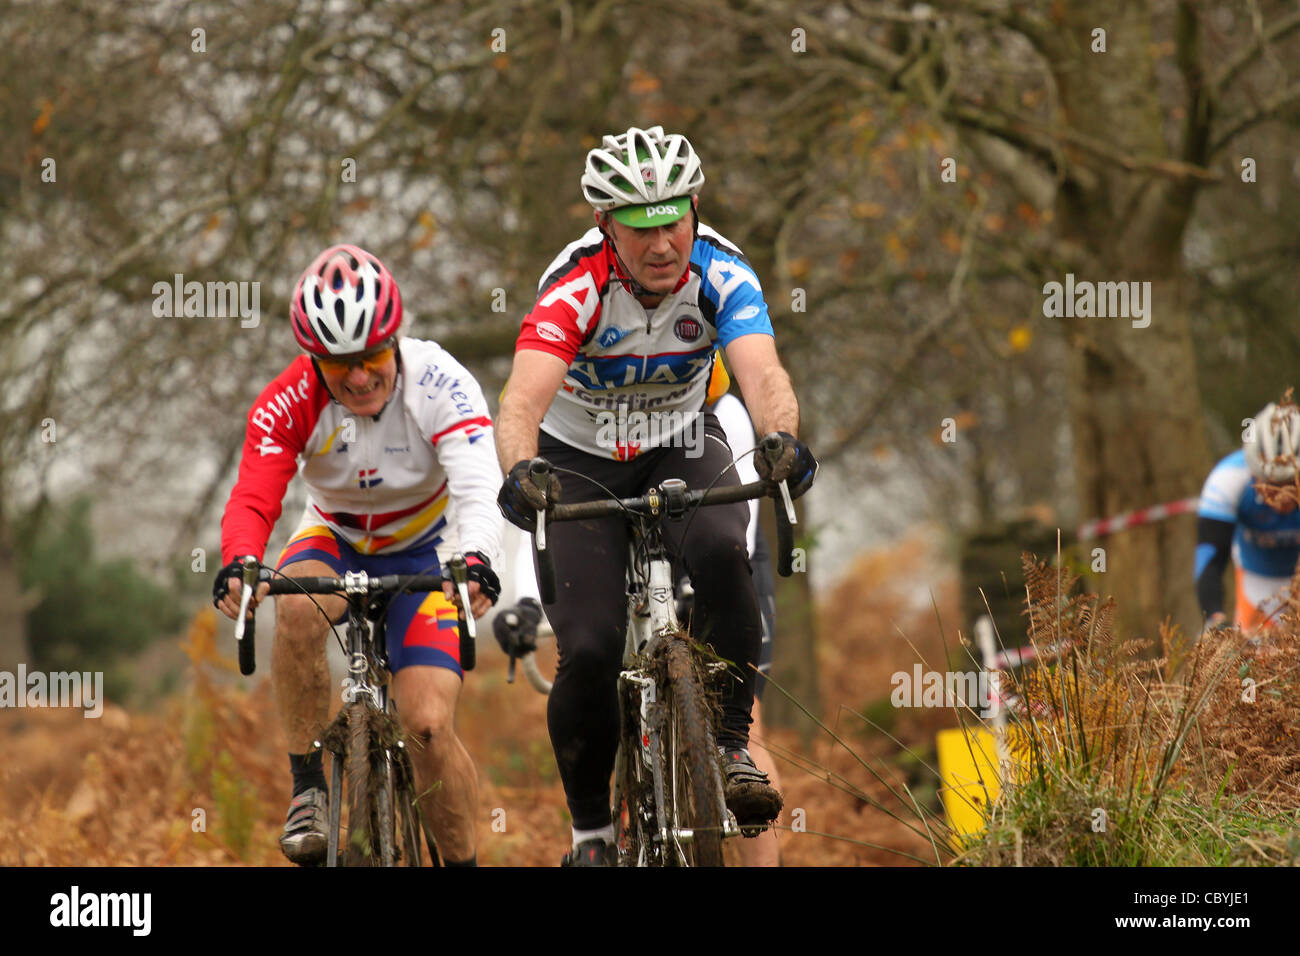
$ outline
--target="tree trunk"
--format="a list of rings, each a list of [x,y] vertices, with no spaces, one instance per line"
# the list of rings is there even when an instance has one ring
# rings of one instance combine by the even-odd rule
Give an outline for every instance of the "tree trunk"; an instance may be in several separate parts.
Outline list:
[[[27,604],[18,571],[16,556],[12,547],[8,527],[3,515],[0,513],[0,670],[14,673],[19,662],[31,664],[32,660],[26,628]]]
[[[816,654],[817,642],[815,610],[808,573],[794,573],[787,579],[776,575],[777,559],[777,540],[774,513],[769,499],[760,502],[760,527],[769,542],[776,585],[776,632],[770,674],[793,699],[789,698],[774,686],[767,687],[763,699],[763,718],[769,726],[799,730],[803,746],[809,746],[816,729],[799,705],[821,719],[822,709]],[[805,511],[801,502],[795,503],[802,518]]]
[[[1195,201],[1196,183],[1147,170],[1129,171],[1076,146],[1067,146],[1068,177],[1056,194],[1055,221],[1068,269],[1078,282],[1150,282],[1145,328],[1129,317],[1062,318],[1072,349],[1068,383],[1082,519],[1100,518],[1197,494],[1210,463],[1185,302],[1182,292],[1181,240]],[[1052,63],[1060,99],[1060,120],[1073,134],[1135,158],[1168,158],[1148,24],[1122,0],[1094,0],[1053,7],[1066,28],[1051,40]],[[1154,637],[1157,625],[1167,614],[1186,628],[1198,623],[1192,576],[1196,524],[1181,517],[1116,533],[1096,544],[1106,552],[1102,592],[1116,597],[1119,632],[1134,637]],[[1098,27],[1107,28],[1105,53],[1091,50]],[[1063,283],[1065,274],[1048,278]]]

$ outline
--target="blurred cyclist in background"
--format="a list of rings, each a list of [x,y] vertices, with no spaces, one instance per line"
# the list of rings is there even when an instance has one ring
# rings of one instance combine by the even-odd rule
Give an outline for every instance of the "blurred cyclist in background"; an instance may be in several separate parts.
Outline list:
[[[1300,449],[1300,409],[1289,402],[1290,392],[1281,404],[1268,404],[1246,429],[1243,448],[1223,458],[1207,477],[1200,499],[1195,574],[1197,595],[1208,629],[1226,624],[1222,576],[1230,557],[1235,566],[1236,591],[1234,625],[1248,634],[1271,626],[1275,615],[1284,605],[1300,551],[1300,472],[1296,456]]]

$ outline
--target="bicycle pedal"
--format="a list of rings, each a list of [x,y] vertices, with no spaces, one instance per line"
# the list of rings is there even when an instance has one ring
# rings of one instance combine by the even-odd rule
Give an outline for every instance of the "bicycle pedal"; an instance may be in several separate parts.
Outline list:
[[[743,835],[747,835],[743,829],[739,827],[734,813],[728,808],[723,819],[723,838],[732,838]]]

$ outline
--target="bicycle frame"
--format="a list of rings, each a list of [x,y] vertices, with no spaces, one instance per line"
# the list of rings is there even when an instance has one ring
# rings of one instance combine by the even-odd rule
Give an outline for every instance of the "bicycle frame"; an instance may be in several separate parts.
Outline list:
[[[378,620],[372,625],[367,616],[367,576],[363,573],[348,572],[344,575],[345,587],[344,592],[348,599],[347,636],[348,674],[342,682],[342,702],[345,709],[359,697],[368,697],[376,711],[396,716],[389,708],[387,656],[379,639],[383,631]],[[336,753],[331,763],[331,781],[328,806],[329,826],[326,867],[337,866],[342,804],[343,762]],[[387,775],[389,785],[379,790],[380,795],[391,793],[393,789],[393,762],[391,752],[385,747],[383,772]],[[389,841],[389,835],[381,832],[381,840]],[[319,750],[324,745],[318,740],[314,744]],[[396,746],[404,748],[404,741],[398,740]],[[391,855],[392,848],[385,845],[384,850]]]
[[[462,608],[470,608],[467,569],[463,556],[455,555],[445,563],[450,577],[419,575],[371,575],[364,572],[346,572],[343,577],[284,578],[270,583],[268,594],[342,594],[347,602],[347,638],[348,674],[343,683],[340,715],[314,744],[317,749],[329,748],[333,754],[328,812],[329,826],[326,866],[337,866],[342,803],[343,754],[349,745],[333,736],[343,721],[367,711],[386,717],[385,724],[395,729],[399,724],[389,692],[389,663],[382,639],[385,629],[379,617],[372,628],[370,620],[378,594],[393,593],[408,588],[431,590],[451,581],[459,592]],[[397,833],[413,847],[419,840],[418,810],[412,804],[409,791],[414,775],[403,739],[380,734],[378,747],[370,747],[372,729],[365,717],[365,724],[348,724],[363,727],[366,754],[382,753],[371,769],[382,774],[383,784],[375,790],[378,820],[397,821],[405,814],[410,834]],[[247,616],[252,595],[263,580],[270,581],[269,569],[262,569],[254,556],[244,559],[244,585],[236,626],[241,674],[254,673],[254,618]],[[473,615],[467,611],[460,620],[460,642],[462,669],[473,669],[475,631]],[[378,857],[383,861],[395,860],[395,835],[386,824],[377,829]],[[439,865],[436,845],[430,833],[425,831],[432,865]],[[418,864],[418,847],[407,857]]]
[[[369,696],[377,710],[385,710],[387,706],[387,658],[381,647],[367,618],[367,609],[365,605],[367,574],[349,572],[344,575],[345,593],[349,598],[348,622],[347,626],[349,673],[343,682],[342,701],[345,706],[361,695]],[[369,665],[372,660],[384,667],[384,674],[374,673],[377,683],[371,683],[372,672]]]
[[[631,841],[639,847],[637,865],[665,862],[658,855],[677,851],[676,863],[690,863],[681,846],[695,841],[695,830],[679,826],[681,783],[693,792],[691,814],[701,813],[698,801],[704,800],[710,833],[720,830],[721,837],[742,835],[736,818],[726,806],[722,768],[711,753],[715,738],[701,709],[708,706],[699,700],[707,675],[700,673],[699,654],[688,643],[673,640],[680,633],[671,565],[663,543],[663,521],[685,517],[691,507],[747,501],[780,492],[784,509],[777,508],[777,569],[783,577],[792,573],[794,511],[787,485],[762,482],[690,491],[681,479],[672,478],[638,497],[553,505],[538,509],[534,534],[540,595],[544,604],[554,604],[557,594],[555,568],[545,541],[547,520],[572,521],[621,515],[628,517],[629,547],[627,582],[628,617],[623,668],[618,681],[620,740],[615,762],[615,808],[628,814],[628,825],[640,833]],[[678,693],[684,687],[691,701],[689,723],[672,723]],[[770,463],[781,457],[783,442],[777,435],[768,435],[758,446]],[[552,467],[542,458],[529,462],[529,477],[541,488]],[[679,755],[707,764],[705,777],[686,769],[684,780],[678,781]],[[657,687],[658,664],[646,667],[647,660],[663,651],[666,656],[665,688]],[[721,863],[720,847],[708,836],[700,851]],[[653,797],[653,821],[641,798],[643,793]],[[633,737],[628,722],[638,719],[640,732]],[[717,661],[702,668],[707,672],[727,665]],[[688,744],[680,737],[683,731],[692,734]],[[661,702],[661,690],[668,695],[668,707]],[[691,728],[706,726],[703,736]],[[664,754],[665,740],[673,753]]]

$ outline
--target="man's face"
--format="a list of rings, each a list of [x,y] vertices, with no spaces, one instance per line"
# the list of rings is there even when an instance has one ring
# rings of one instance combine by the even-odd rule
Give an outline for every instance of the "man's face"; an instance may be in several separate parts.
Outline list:
[[[332,396],[357,416],[373,416],[382,411],[394,391],[397,371],[395,345],[390,344],[368,352],[316,360]]]
[[[646,289],[658,296],[670,294],[688,267],[693,241],[693,217],[689,214],[668,225],[648,228],[634,228],[621,223],[611,217],[606,220],[606,226],[619,257],[633,279]]]

